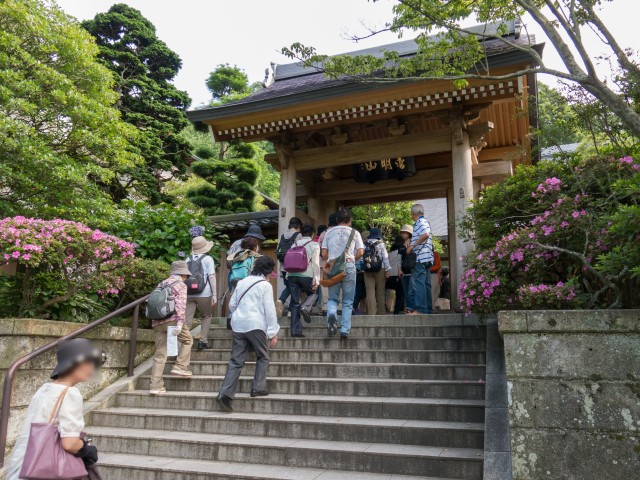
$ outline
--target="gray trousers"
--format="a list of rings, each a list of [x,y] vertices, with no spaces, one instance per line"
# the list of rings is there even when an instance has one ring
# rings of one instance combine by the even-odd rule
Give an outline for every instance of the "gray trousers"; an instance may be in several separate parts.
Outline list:
[[[199,310],[201,317],[201,330],[199,339],[207,344],[212,315],[212,296],[207,297],[188,297],[186,307],[186,324],[191,328],[195,317],[196,309]]]
[[[258,391],[267,391],[267,373],[270,359],[266,333],[261,330],[253,330],[243,333],[233,332],[233,338],[231,356],[228,365],[226,374],[221,386],[219,393],[233,399],[234,398],[241,371],[244,366],[251,346],[255,350],[257,359],[254,379],[252,385],[252,389]]]

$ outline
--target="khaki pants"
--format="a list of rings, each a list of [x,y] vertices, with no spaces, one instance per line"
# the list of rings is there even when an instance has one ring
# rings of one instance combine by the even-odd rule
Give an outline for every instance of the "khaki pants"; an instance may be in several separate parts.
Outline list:
[[[364,272],[364,279],[366,291],[366,302],[368,315],[382,315],[386,314],[385,291],[386,279],[384,270],[380,270],[379,272]]]
[[[170,322],[153,327],[155,342],[155,352],[153,358],[153,364],[151,370],[150,389],[154,390],[162,388],[165,385],[162,377],[167,359],[167,331],[169,327],[176,326],[176,322]],[[188,326],[184,324],[178,336],[178,355],[175,362],[175,366],[187,370],[189,366],[191,353],[191,348],[193,341]]]
[[[186,307],[186,323],[189,328],[192,328],[192,324],[196,313],[196,309],[200,312],[201,318],[201,322],[200,341],[207,343],[211,323],[212,313],[212,296],[207,297],[188,297]]]

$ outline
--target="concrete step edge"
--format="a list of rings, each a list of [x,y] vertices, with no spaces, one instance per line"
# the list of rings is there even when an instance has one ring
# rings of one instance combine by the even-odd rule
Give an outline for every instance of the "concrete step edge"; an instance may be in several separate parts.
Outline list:
[[[411,363],[389,362],[300,362],[269,361],[270,366],[298,365],[321,366],[352,367],[362,366],[367,367],[414,367],[437,368],[486,368],[485,364],[446,363]],[[219,360],[192,360],[189,364],[196,365],[227,365],[229,361]],[[254,365],[256,361],[247,361],[245,365]],[[175,361],[168,361],[167,364],[173,364]]]
[[[172,438],[170,432],[159,430],[145,430],[96,426],[87,428],[86,432],[93,436],[103,437],[154,440],[194,444],[211,444],[249,448],[263,448],[292,449],[312,451],[332,451],[339,450],[362,454],[413,458],[417,457],[438,459],[478,461],[482,459],[483,453],[481,449],[441,447],[395,444],[333,441],[306,439],[289,439],[277,437],[262,437],[235,435],[213,434],[190,432],[180,432],[180,438]]]
[[[100,461],[101,466],[116,468],[121,467],[147,471],[155,471],[160,470],[164,472],[209,475],[220,475],[226,478],[234,478],[257,480],[289,480],[295,478],[303,478],[307,480],[339,479],[350,480],[389,480],[392,475],[361,472],[327,470],[293,467],[260,465],[256,464],[250,465],[238,463],[209,461],[205,460],[197,461],[174,458],[119,454],[107,454],[101,454]],[[431,477],[421,477],[402,475],[393,475],[393,480],[456,480]]]
[[[320,382],[327,383],[331,382],[346,383],[353,383],[358,382],[362,383],[385,384],[396,384],[400,383],[409,384],[436,385],[446,384],[447,385],[455,385],[472,386],[485,385],[484,382],[465,380],[452,380],[394,379],[366,378],[359,377],[353,378],[348,377],[334,378],[321,378],[315,377],[311,378],[303,377],[268,377],[269,382],[312,382],[316,383]],[[185,377],[177,375],[165,374],[163,379],[177,379],[186,381],[199,380],[223,380],[225,375],[193,375],[189,377]],[[253,380],[253,376],[240,376],[240,380]],[[141,379],[149,379],[151,375],[142,375]]]
[[[485,400],[451,399],[425,398],[387,397],[358,397],[354,396],[310,395],[278,394],[271,394],[267,397],[261,398],[260,401],[292,401],[309,402],[356,403],[402,405],[445,406],[470,407],[485,407]],[[186,398],[208,398],[213,399],[217,396],[217,392],[207,392],[169,391],[162,396],[188,397]],[[125,395],[150,397],[148,390],[131,390],[118,393],[118,395]],[[249,394],[236,394],[236,400],[256,401],[248,395]]]
[[[296,415],[278,415],[254,413],[225,413],[214,411],[200,411],[194,410],[178,412],[169,409],[132,408],[126,407],[111,407],[94,411],[93,414],[121,415],[151,417],[193,417],[207,419],[238,421],[285,423],[295,423],[349,426],[347,425],[369,426],[375,428],[385,428],[385,427],[422,430],[427,429],[436,429],[480,432],[484,431],[484,423],[433,421],[427,420],[383,419],[360,417],[331,417]]]

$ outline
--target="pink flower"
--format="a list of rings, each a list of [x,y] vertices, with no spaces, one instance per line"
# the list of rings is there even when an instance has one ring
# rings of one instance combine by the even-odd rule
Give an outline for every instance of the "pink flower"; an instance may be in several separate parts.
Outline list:
[[[580,212],[576,211],[575,210],[572,214],[573,219],[574,218],[578,218],[580,214]]]
[[[620,162],[624,164],[632,164],[633,162],[633,158],[629,156],[625,156],[625,157],[620,158]]]
[[[27,260],[27,261],[31,259],[31,254],[23,254],[22,257],[23,260]]]
[[[16,259],[20,257],[20,253],[19,251],[15,251],[11,254],[12,258]]]

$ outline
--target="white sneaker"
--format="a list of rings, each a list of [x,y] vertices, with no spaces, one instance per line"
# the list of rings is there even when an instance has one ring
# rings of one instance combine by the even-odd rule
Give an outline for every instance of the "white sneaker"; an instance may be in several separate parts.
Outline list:
[[[282,301],[278,299],[276,302],[276,308],[278,318],[283,316],[284,306],[283,302]]]
[[[193,375],[191,371],[180,369],[182,368],[174,367],[171,371],[170,373],[173,375],[183,376],[185,377],[189,377]]]
[[[150,395],[154,396],[158,395],[162,395],[166,393],[167,391],[165,387],[163,387],[159,389],[151,389],[149,392]]]

